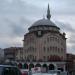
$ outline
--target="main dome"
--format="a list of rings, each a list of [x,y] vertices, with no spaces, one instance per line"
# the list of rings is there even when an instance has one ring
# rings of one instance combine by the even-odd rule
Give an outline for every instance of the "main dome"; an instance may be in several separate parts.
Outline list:
[[[46,18],[41,18],[43,19],[38,20],[31,25],[28,29],[30,32],[42,30],[45,30],[52,31],[50,30],[59,31],[60,28],[58,27],[50,20],[51,16],[49,8],[49,4],[48,7],[47,14]]]
[[[56,26],[53,22],[47,19],[43,18],[44,19],[41,19],[32,24],[32,26],[40,26],[44,25],[49,26]]]
[[[37,21],[32,24],[30,28],[38,26],[49,26],[50,28],[50,26],[54,27],[58,27],[50,20],[51,16],[49,6],[48,4],[47,15],[47,17],[46,15],[47,19],[44,18]]]

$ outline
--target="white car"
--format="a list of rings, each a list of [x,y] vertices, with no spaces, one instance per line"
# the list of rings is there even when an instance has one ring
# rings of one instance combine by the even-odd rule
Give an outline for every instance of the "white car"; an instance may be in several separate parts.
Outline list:
[[[22,74],[23,75],[28,75],[29,74],[29,70],[27,69],[20,69],[20,70]]]
[[[57,73],[33,73],[35,74],[31,74],[34,75],[57,75]]]

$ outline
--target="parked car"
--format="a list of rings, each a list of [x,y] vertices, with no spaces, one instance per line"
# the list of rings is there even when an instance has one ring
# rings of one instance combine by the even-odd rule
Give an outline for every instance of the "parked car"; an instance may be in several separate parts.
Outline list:
[[[19,71],[18,67],[10,65],[0,65],[0,75],[22,75],[20,69]]]
[[[22,74],[23,75],[29,75],[29,70],[27,69],[20,69],[20,70]]]

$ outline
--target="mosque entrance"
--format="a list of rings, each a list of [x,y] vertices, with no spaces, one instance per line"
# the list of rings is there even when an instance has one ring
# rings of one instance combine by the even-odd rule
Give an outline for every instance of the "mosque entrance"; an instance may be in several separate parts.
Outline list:
[[[26,64],[23,65],[24,69],[28,69],[28,64],[24,63]]]
[[[55,68],[53,64],[50,64],[49,66],[49,70],[54,70]]]

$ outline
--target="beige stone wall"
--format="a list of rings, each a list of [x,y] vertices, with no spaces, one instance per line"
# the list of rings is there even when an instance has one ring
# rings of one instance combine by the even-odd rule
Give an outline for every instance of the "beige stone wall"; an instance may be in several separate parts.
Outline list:
[[[23,48],[20,48],[19,50],[19,47],[17,52],[16,55],[16,60],[23,60]]]
[[[66,42],[65,38],[61,38],[63,37],[59,34],[61,33],[54,33],[48,32],[48,33],[43,35],[42,37],[38,37],[33,33],[26,35],[24,41],[24,47],[23,51],[24,55],[23,54],[24,59],[27,58],[28,55],[33,55],[35,59],[36,56],[36,60],[43,59],[44,59],[44,55],[46,58],[46,60],[48,56],[53,55],[57,55],[64,58],[62,59],[65,60],[66,58]]]

